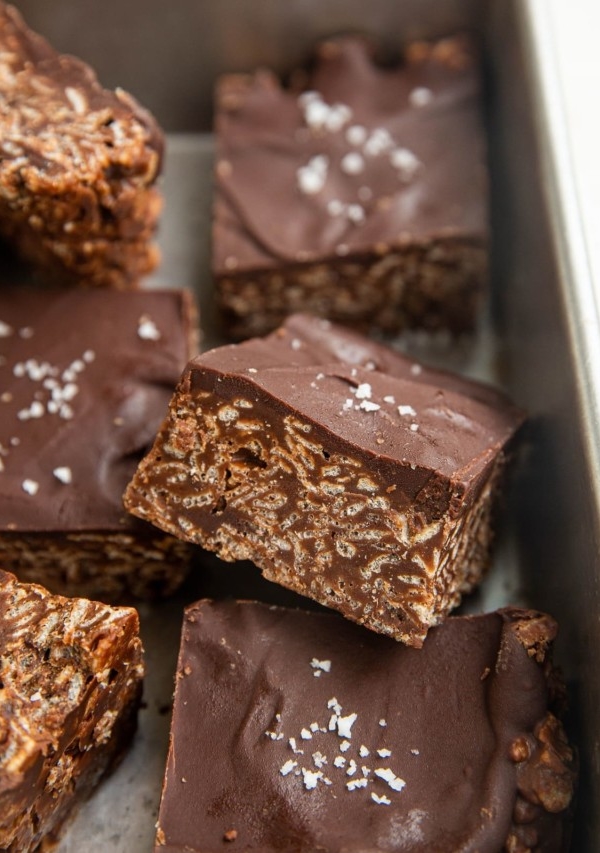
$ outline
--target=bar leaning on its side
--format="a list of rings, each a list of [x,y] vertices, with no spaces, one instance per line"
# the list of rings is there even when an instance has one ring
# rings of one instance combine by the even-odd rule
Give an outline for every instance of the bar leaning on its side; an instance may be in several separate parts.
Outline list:
[[[524,415],[496,390],[448,373],[431,370],[394,351],[326,321],[299,314],[267,338],[214,349],[189,362],[153,448],[140,465],[125,495],[128,510],[166,531],[216,552],[224,560],[250,559],[260,567],[265,577],[336,609],[349,618],[410,645],[420,646],[429,628],[439,622],[481,578],[489,562],[495,500],[505,466],[508,447]]]

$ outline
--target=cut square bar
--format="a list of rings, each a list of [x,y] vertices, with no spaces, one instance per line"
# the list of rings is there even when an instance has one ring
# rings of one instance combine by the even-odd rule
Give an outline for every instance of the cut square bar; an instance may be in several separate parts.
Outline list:
[[[224,850],[290,851],[420,853],[436,851],[567,851],[576,765],[558,716],[562,689],[550,665],[550,650],[557,628],[551,617],[533,611],[509,609],[477,617],[452,617],[431,632],[421,650],[409,649],[332,615],[247,603],[202,601],[186,610],[180,651],[170,745],[158,823],[155,853],[213,853]]]
[[[59,54],[40,36],[29,29],[15,8],[0,2],[0,234],[7,238],[20,254],[35,265],[41,277],[67,283],[129,288],[156,266],[158,254],[152,242],[162,202],[155,183],[161,169],[163,150],[163,134],[152,116],[123,90],[109,91],[100,86],[92,69],[77,58]]]
[[[486,149],[481,100],[481,78],[476,47],[466,36],[408,44],[402,64],[383,67],[375,62],[373,47],[366,39],[353,36],[329,40],[318,47],[310,71],[295,73],[286,89],[270,71],[224,76],[217,85],[213,268],[225,333],[237,338],[265,334],[291,313],[304,310],[345,324],[394,332],[407,326],[462,333],[474,329],[488,274],[488,214]]]
[[[212,350],[193,359],[184,373],[151,453],[144,459],[126,493],[125,503],[131,512],[170,533],[214,551],[224,560],[251,559],[266,577],[337,610],[349,618],[411,645],[420,645],[430,627],[442,620],[481,579],[490,555],[494,501],[506,460],[506,448],[524,417],[503,395],[484,385],[420,365],[394,351],[327,322],[299,314],[270,336]]]
[[[133,609],[112,607],[80,599],[67,599],[52,595],[38,585],[19,584],[13,576],[0,570],[0,850],[21,853],[50,849],[66,819],[77,805],[87,798],[103,777],[119,762],[135,730],[142,685],[143,663],[137,613]]]
[[[188,294],[182,291],[121,292],[104,290],[0,288],[0,564],[26,581],[40,582],[54,592],[116,601],[127,593],[149,597],[174,590],[184,577],[190,550],[181,542],[127,515],[122,506],[122,494],[138,463],[151,444],[185,363],[192,353],[194,311]]]

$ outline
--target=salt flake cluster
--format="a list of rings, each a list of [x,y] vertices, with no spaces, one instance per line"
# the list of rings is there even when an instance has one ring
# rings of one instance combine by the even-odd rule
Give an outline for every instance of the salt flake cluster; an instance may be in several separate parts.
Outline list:
[[[381,405],[372,399],[373,393],[372,387],[370,383],[364,382],[350,389],[355,398],[348,397],[342,405],[342,411],[358,411],[375,412],[381,409]],[[396,405],[396,398],[392,395],[387,395],[382,398],[382,402],[395,407],[398,414],[403,418],[417,418],[417,411],[409,404],[404,404]],[[414,421],[409,424],[409,429],[413,432],[419,431],[419,424]],[[419,365],[412,365],[420,370],[416,371],[411,368],[411,372],[415,375],[421,370]],[[357,375],[354,369],[352,374]]]
[[[296,169],[297,185],[301,193],[308,195],[317,195],[324,190],[332,168],[338,167],[343,174],[353,178],[358,178],[368,171],[369,162],[384,157],[401,182],[410,184],[422,167],[421,161],[411,150],[399,144],[385,127],[368,128],[360,124],[352,123],[353,111],[348,105],[341,103],[328,104],[318,91],[307,91],[299,96],[297,100],[304,122],[310,133],[318,138],[330,134],[344,134],[343,138],[349,149],[340,155],[339,163],[333,164],[326,154],[313,155],[307,163]],[[366,219],[366,212],[363,204],[372,200],[374,191],[362,182],[356,189],[357,202],[344,202],[337,198],[330,198],[325,206],[330,217],[341,218],[353,225],[361,225]],[[433,99],[433,92],[423,87],[417,87],[409,95],[409,105],[418,108],[426,107]]]
[[[72,402],[79,392],[78,378],[95,358],[95,353],[91,350],[86,350],[81,357],[74,359],[68,367],[62,370],[58,366],[46,361],[39,361],[33,358],[15,364],[13,368],[13,375],[17,378],[27,379],[40,386],[34,390],[32,401],[17,413],[17,418],[23,421],[40,418],[46,415],[56,415],[67,420],[73,418]]]
[[[393,802],[388,795],[392,792],[400,793],[407,784],[389,765],[371,767],[364,760],[370,757],[370,762],[392,758],[392,750],[383,745],[373,750],[363,743],[353,742],[353,732],[358,720],[358,713],[354,711],[346,712],[335,695],[326,702],[327,722],[313,721],[301,727],[299,736],[287,736],[281,727],[282,715],[276,714],[273,728],[266,731],[264,735],[272,741],[284,741],[282,748],[291,752],[280,765],[279,772],[281,777],[299,780],[304,790],[308,791],[335,786],[336,781],[349,793],[379,786],[369,792],[369,800],[378,805],[389,805]],[[331,672],[331,661],[313,658],[309,664],[315,673]],[[378,724],[382,729],[388,725],[382,717]],[[315,739],[319,739],[319,748],[314,747]],[[307,749],[310,741],[311,749]]]

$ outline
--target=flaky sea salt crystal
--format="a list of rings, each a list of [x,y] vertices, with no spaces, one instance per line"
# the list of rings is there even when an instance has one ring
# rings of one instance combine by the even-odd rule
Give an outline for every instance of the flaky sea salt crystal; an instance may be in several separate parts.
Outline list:
[[[400,791],[404,788],[406,784],[404,780],[396,776],[396,774],[389,768],[377,768],[374,772],[375,776],[379,777],[388,784],[390,788],[396,791]]]
[[[391,800],[387,797],[385,795],[379,796],[376,793],[372,792],[371,797],[374,802],[378,804],[385,805],[391,805]]]
[[[360,383],[357,387],[353,392],[357,399],[370,399],[372,393],[372,389],[370,383]]]
[[[384,128],[376,128],[370,134],[364,145],[364,152],[370,156],[378,156],[388,150],[393,144],[393,140],[389,132]]]
[[[138,329],[137,334],[141,339],[155,341],[159,340],[161,336],[160,332],[152,319],[144,315],[138,320]]]
[[[362,155],[357,152],[350,152],[342,158],[340,165],[341,170],[346,174],[351,175],[357,175],[363,172],[365,167],[365,163]]]
[[[22,489],[28,494],[32,496],[36,495],[39,489],[39,484],[37,481],[30,479],[25,479],[22,483]]]
[[[313,761],[316,767],[320,769],[327,764],[327,757],[320,752],[316,752],[312,754]]]
[[[419,107],[427,106],[433,99],[433,93],[430,88],[422,87],[416,87],[409,93],[409,101],[412,106]]]
[[[418,158],[409,149],[403,148],[396,148],[390,152],[390,162],[393,167],[400,172],[401,178],[411,178],[418,170],[421,164]]]
[[[302,768],[302,773],[303,777],[304,785],[307,790],[311,790],[317,787],[318,780],[323,778],[323,773],[320,771],[313,771]]]
[[[398,413],[402,416],[410,416],[415,417],[417,413],[412,406],[408,405],[400,405],[397,407]]]
[[[351,780],[345,784],[349,791],[366,787],[368,784],[368,780],[365,778],[359,778],[361,779]]]
[[[326,181],[329,163],[329,159],[324,155],[318,155],[311,158],[307,165],[300,167],[297,171],[297,183],[300,190],[305,194],[312,195],[321,191]]]
[[[344,717],[338,717],[336,723],[338,735],[343,738],[351,738],[351,730],[358,716],[356,713],[352,713]]]
[[[346,210],[346,214],[349,220],[354,224],[358,225],[365,221],[365,213],[364,209],[361,205],[357,204],[349,204]]]
[[[66,484],[70,484],[72,481],[72,473],[71,469],[67,466],[59,466],[53,470],[53,474],[61,483]]]
[[[310,666],[314,669],[323,671],[329,673],[331,669],[331,660],[323,660],[321,661],[315,658],[313,658],[310,663]]]
[[[365,127],[360,125],[353,125],[348,127],[345,134],[346,140],[350,145],[357,146],[363,145],[367,138],[367,131]]]
[[[327,211],[329,215],[335,217],[339,216],[343,214],[345,210],[345,206],[340,200],[336,199],[330,199],[327,204]]]

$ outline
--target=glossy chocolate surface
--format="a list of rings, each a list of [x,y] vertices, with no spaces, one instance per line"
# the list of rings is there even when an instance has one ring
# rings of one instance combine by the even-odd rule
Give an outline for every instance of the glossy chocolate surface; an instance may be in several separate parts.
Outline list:
[[[414,646],[421,644],[430,626],[441,621],[480,580],[490,560],[495,498],[506,460],[507,447],[524,416],[504,396],[488,387],[426,367],[352,332],[311,316],[295,315],[269,337],[210,351],[190,361],[152,449],[141,463],[126,493],[125,504],[132,513],[173,535],[216,552],[224,561],[251,559],[267,578],[343,613],[348,618]]]
[[[190,304],[188,295],[179,291],[122,293],[111,292],[30,290],[3,286],[0,290],[0,529],[6,531],[42,531],[127,530],[134,522],[122,509],[122,493],[137,463],[153,439],[190,348]]]
[[[363,454],[373,473],[382,472],[408,497],[414,497],[433,476],[452,479],[461,490],[467,490],[488,467],[524,417],[499,391],[451,373],[430,369],[397,352],[342,327],[304,315],[294,315],[273,335],[203,353],[188,365],[190,392],[193,396],[195,389],[210,390],[217,399],[233,399],[242,392],[253,400],[267,423],[271,408],[288,410],[320,428],[329,437],[328,452],[349,446]],[[403,473],[399,481],[399,464]]]
[[[476,53],[466,36],[443,40],[434,45],[412,44],[402,65],[386,69],[375,63],[373,45],[361,37],[342,37],[319,45],[311,72],[296,75],[288,89],[269,71],[223,78],[217,92],[217,162],[213,268],[218,275],[373,252],[381,254],[389,248],[445,238],[465,238],[481,243],[487,237],[487,203],[485,149],[481,110],[481,83]]]
[[[411,650],[359,628],[338,617],[249,603],[203,601],[187,609],[183,627],[170,751],[158,824],[157,851],[215,851],[223,849],[273,851],[472,851],[497,853],[520,828],[513,815],[516,804],[538,840],[535,850],[561,851],[564,841],[561,812],[569,802],[573,782],[568,750],[539,784],[564,793],[554,815],[518,794],[519,779],[543,763],[536,749],[536,726],[548,717],[549,667],[543,662],[556,630],[552,619],[531,611],[506,610],[480,617],[452,618],[431,632],[422,650]]]

